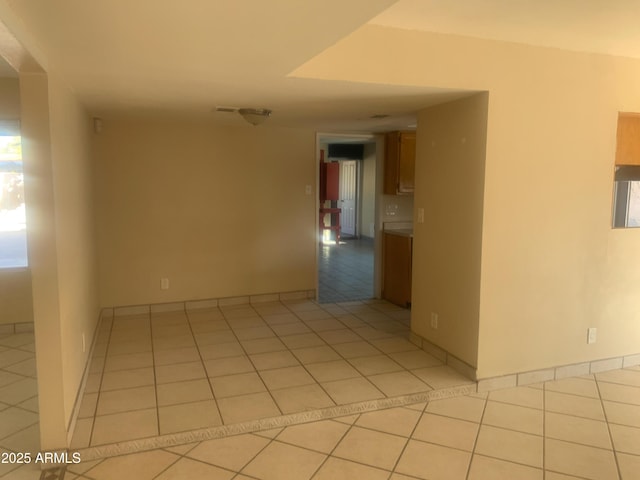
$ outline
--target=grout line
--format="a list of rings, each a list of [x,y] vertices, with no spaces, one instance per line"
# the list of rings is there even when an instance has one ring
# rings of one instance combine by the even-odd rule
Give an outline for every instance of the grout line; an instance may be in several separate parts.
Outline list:
[[[486,411],[489,399],[489,395],[488,392],[483,400],[484,402],[483,410],[478,423],[478,428],[476,436],[472,448],[469,463],[465,477],[466,480],[469,480],[469,477],[474,458],[476,454],[476,450],[478,442]]]
[[[619,479],[622,479],[622,475],[619,463],[618,454],[616,449],[610,425],[608,419],[607,412],[604,405],[600,389],[599,381],[598,380],[597,375],[594,375],[594,379],[598,393],[601,407],[603,412],[611,446],[611,450],[613,454],[614,458]]]

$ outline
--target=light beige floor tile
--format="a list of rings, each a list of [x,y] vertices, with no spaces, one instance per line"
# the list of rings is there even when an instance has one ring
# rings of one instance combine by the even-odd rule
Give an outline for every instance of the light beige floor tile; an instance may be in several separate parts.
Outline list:
[[[315,384],[313,377],[308,373],[306,369],[301,366],[295,366],[276,369],[260,371],[260,375],[269,390],[273,390],[297,386]]]
[[[227,321],[233,330],[236,331],[243,329],[264,327],[268,325],[258,316],[256,314],[255,316],[243,318],[227,318]]]
[[[154,352],[154,358],[155,366],[170,365],[180,363],[186,363],[200,361],[200,355],[197,348],[193,347],[187,347],[183,348],[166,350],[161,350]]]
[[[387,373],[402,371],[405,370],[399,364],[386,355],[374,355],[376,356],[364,357],[358,357],[349,359],[349,362],[361,373],[366,376]]]
[[[461,374],[449,366],[446,365],[440,366],[416,369],[411,372],[434,389],[438,389],[474,383],[470,379]]]
[[[447,399],[436,400],[429,402],[426,408],[426,412],[476,422],[480,422],[485,406],[485,400],[472,397],[455,397]]]
[[[439,366],[443,364],[440,360],[421,350],[413,350],[413,351],[393,353],[388,354],[390,357],[405,368],[410,370],[429,367]]]
[[[551,439],[545,440],[545,468],[552,471],[594,480],[609,480],[618,478],[618,474],[615,459],[612,451]]]
[[[640,428],[611,424],[613,425],[609,425],[614,445],[616,451],[636,455],[640,455]]]
[[[40,417],[37,414],[20,409],[21,408],[10,407],[0,412],[0,438],[3,438],[38,422]]]
[[[172,464],[177,461],[180,457],[174,454],[160,450],[153,450],[151,451],[108,458],[86,472],[87,475],[96,480],[106,480],[132,478],[139,480],[150,480],[160,473]]]
[[[545,434],[547,438],[557,439],[602,448],[611,449],[611,444],[607,424],[604,422],[578,417],[547,412],[545,419]]]
[[[317,346],[313,347],[300,348],[292,350],[292,352],[301,363],[307,364],[338,360],[341,358],[330,346]]]
[[[156,392],[154,386],[146,386],[120,390],[114,390],[100,393],[97,405],[96,415],[105,415],[127,411],[138,410],[156,407]]]
[[[341,423],[325,420],[286,427],[277,437],[277,440],[281,442],[295,445],[322,453],[329,454],[343,437],[347,431],[349,426]]]
[[[640,387],[640,371],[628,369],[618,369],[596,374],[597,381],[615,383],[630,386]]]
[[[227,343],[237,341],[235,334],[229,328],[228,330],[200,333],[194,333],[194,337],[198,346],[213,345],[223,343]]]
[[[23,379],[0,388],[0,401],[10,405],[14,405],[37,395],[38,394],[37,387],[37,383],[36,379],[23,377]]]
[[[282,351],[287,350],[286,346],[282,343],[281,339],[275,338],[268,338],[264,339],[245,340],[241,342],[242,346],[248,354],[256,354],[270,352]]]
[[[416,426],[421,415],[420,412],[401,407],[372,411],[361,414],[355,424],[361,427],[401,436],[409,436]]]
[[[541,468],[543,464],[543,438],[538,436],[484,425],[482,425],[478,436],[475,453],[531,466]]]
[[[281,337],[300,334],[310,333],[311,329],[302,322],[297,320],[290,323],[278,324],[274,324],[270,325],[272,329],[277,335]]]
[[[500,390],[492,391],[488,393],[488,399],[494,401],[538,409],[542,409],[544,404],[544,393],[542,390],[525,386],[511,388]]]
[[[199,349],[202,359],[207,360],[231,357],[242,356],[246,354],[240,343],[236,341],[233,342],[222,343],[200,346]]]
[[[322,466],[318,472],[313,478],[313,480],[354,480],[358,479],[375,480],[388,480],[390,471],[388,471],[333,457],[330,457]]]
[[[197,379],[181,382],[161,384],[156,386],[158,406],[165,406],[199,401],[204,400],[212,400],[213,396],[208,379]]]
[[[101,392],[144,386],[154,385],[155,382],[153,368],[144,368],[140,369],[124,370],[110,372],[105,372],[102,379],[102,383],[100,388]]]
[[[192,333],[189,325],[186,321],[182,324],[174,325],[152,325],[152,337],[154,341],[160,339],[164,338],[187,337],[192,335]]]
[[[349,329],[341,328],[341,329],[325,331],[317,331],[318,334],[324,341],[333,346],[339,344],[350,343],[360,341],[362,337],[360,337]]]
[[[224,423],[227,424],[238,423],[251,420],[267,418],[281,415],[280,411],[269,393],[256,393],[252,394],[218,399],[218,404]]]
[[[400,371],[368,376],[367,379],[371,382],[388,397],[404,395],[415,393],[424,392],[431,390],[429,386],[407,371]]]
[[[342,405],[370,400],[384,398],[384,394],[365,378],[360,377],[329,382],[324,382],[321,384],[324,389],[333,399],[337,404]]]
[[[396,470],[397,472],[426,479],[438,478],[444,480],[465,480],[471,456],[471,453],[436,445],[430,444],[414,440],[410,440],[398,463]]]
[[[338,417],[334,418],[333,421],[335,421],[348,425],[353,425],[360,415],[358,414],[354,414],[356,415],[350,415]]]
[[[159,384],[170,383],[205,378],[207,376],[203,365],[201,361],[197,361],[195,362],[182,363],[171,365],[167,365],[157,366],[155,369],[156,382]]]
[[[196,402],[177,405],[158,407],[159,425],[161,435],[216,426],[223,424],[215,402],[216,401],[210,400]]]
[[[299,361],[296,359],[290,351],[286,350],[287,351],[267,352],[268,353],[253,354],[249,356],[255,367],[259,370],[267,370],[300,365]]]
[[[90,418],[78,419],[76,422],[70,446],[70,448],[76,449],[88,447],[90,443],[94,420],[91,416]]]
[[[572,476],[546,470],[545,473],[545,480],[584,480],[578,477]]]
[[[468,480],[542,480],[545,478],[543,470],[500,460],[479,455],[475,455],[471,463]]]
[[[23,401],[17,404],[18,407],[28,410],[32,412],[37,413],[39,412],[39,405],[38,396],[36,396],[29,399]]]
[[[247,356],[239,356],[235,357],[229,357],[217,359],[207,360],[204,363],[209,377],[215,377],[219,376],[253,372],[254,368],[252,364]]]
[[[222,398],[266,391],[267,390],[260,376],[255,372],[248,373],[216,377],[210,379],[216,398]]]
[[[489,400],[486,405],[484,416],[482,422],[485,424],[537,435],[543,435],[543,411],[541,410],[496,402]]]
[[[91,445],[99,445],[129,440],[149,437],[158,435],[158,426],[157,411],[154,407],[153,409],[140,410],[96,417],[92,434]]]
[[[388,470],[392,469],[406,444],[407,439],[402,437],[357,427],[352,427],[336,448],[332,455],[333,456]]]
[[[472,452],[476,441],[479,427],[478,423],[436,415],[426,413],[421,418],[413,434],[414,439]]]
[[[251,328],[234,329],[235,334],[239,340],[250,340],[255,339],[272,338],[277,336],[270,327],[265,325],[266,326],[250,327]]]
[[[146,352],[151,352],[153,349],[151,340],[149,336],[149,339],[144,341],[135,341],[119,342],[121,341],[114,342],[110,342],[107,352],[108,352],[108,355],[116,355],[137,353]]]
[[[418,403],[414,403],[405,405],[405,408],[411,409],[422,413],[426,407],[426,406],[428,402],[420,402]]]
[[[412,351],[417,351],[419,350],[417,346],[407,340],[402,338],[392,337],[390,338],[373,339],[369,342],[384,353],[390,354],[391,353],[403,352]]]
[[[595,398],[599,398],[598,388],[595,380],[591,377],[572,377],[554,381],[549,381],[545,383],[546,390]]]
[[[307,480],[311,478],[318,469],[326,457],[325,455],[297,447],[276,442],[272,442],[254,459],[242,470],[242,473],[262,479],[267,480]]]
[[[12,349],[0,352],[0,368],[4,368],[17,363],[33,357],[33,353],[20,350]]]
[[[545,409],[550,412],[573,415],[603,421],[605,420],[604,414],[601,402],[599,399],[555,392],[551,391],[545,391]]]
[[[24,377],[21,375],[16,374],[12,373],[2,370],[0,370],[0,387],[3,387],[12,383],[14,383],[19,380],[22,380]]]
[[[189,479],[197,480],[201,479],[212,480],[230,480],[235,474],[223,469],[197,461],[186,458],[182,458],[154,479],[156,480],[180,480]]]
[[[306,368],[318,382],[325,382],[360,377],[360,373],[352,367],[349,363],[344,360],[338,360],[334,361],[324,362],[313,364],[307,364]]]
[[[308,385],[292,387],[272,391],[271,393],[281,411],[286,414],[299,412],[335,406],[335,404],[332,400],[318,384]]]
[[[26,428],[6,437],[1,440],[3,446],[10,449],[15,452],[29,452],[34,459],[40,449],[40,433],[39,424],[37,423]]]
[[[67,470],[66,474],[68,474],[70,472],[80,475],[86,472],[105,460],[101,458],[96,460],[88,461],[81,461],[81,463],[76,464],[72,463],[67,466]]]
[[[608,422],[614,424],[620,424],[640,428],[640,406],[607,401],[603,401],[602,403],[606,412]]]
[[[276,312],[263,315],[263,320],[268,324],[272,326],[293,323],[301,323],[299,318],[292,313],[288,311],[283,311],[281,312]]]
[[[245,434],[210,440],[202,442],[187,454],[188,457],[235,471],[240,471],[269,443],[269,439],[250,434]]]
[[[369,357],[379,355],[382,353],[372,345],[365,341],[360,340],[352,342],[334,345],[333,348],[342,356],[348,359],[362,357]]]
[[[617,453],[617,458],[622,480],[633,480],[634,478],[638,478],[638,472],[640,472],[640,456],[624,454],[625,453]]]
[[[195,442],[197,443],[192,443],[188,444],[180,445],[169,447],[165,447],[163,450],[183,456],[193,449],[198,445],[199,445],[199,442]]]
[[[279,433],[283,430],[284,430],[284,426],[279,428],[275,428],[266,430],[262,430],[254,432],[253,433],[254,435],[258,435],[258,436],[271,439],[275,439]]]
[[[317,346],[325,346],[326,344],[317,334],[313,333],[306,333],[304,334],[290,335],[282,338],[282,340],[286,345],[290,349],[295,349],[312,347]]]
[[[184,335],[169,337],[153,338],[153,347],[154,351],[166,349],[173,349],[191,347],[195,347],[195,341],[193,336],[190,332],[188,335]]]
[[[149,367],[153,367],[153,356],[151,352],[140,352],[142,353],[137,353],[117,355],[108,355],[105,362],[104,371],[107,372],[122,370],[135,369]]]
[[[21,375],[35,378],[37,371],[36,363],[35,358],[30,358],[3,368],[5,371]]]
[[[600,393],[603,400],[607,400],[637,405],[640,405],[640,387],[628,386],[611,383],[601,382],[599,384]]]

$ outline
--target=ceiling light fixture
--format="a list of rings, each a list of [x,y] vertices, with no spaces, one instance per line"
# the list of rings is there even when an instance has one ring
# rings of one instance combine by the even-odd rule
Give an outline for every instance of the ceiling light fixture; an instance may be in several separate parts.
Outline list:
[[[260,108],[256,109],[252,108],[241,108],[237,110],[240,115],[249,123],[255,126],[261,124],[271,115],[272,111],[268,109]]]

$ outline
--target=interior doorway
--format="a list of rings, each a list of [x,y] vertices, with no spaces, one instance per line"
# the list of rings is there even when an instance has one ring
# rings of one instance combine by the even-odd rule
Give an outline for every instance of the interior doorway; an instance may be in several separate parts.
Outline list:
[[[327,176],[320,175],[319,213],[320,217],[318,236],[318,300],[322,303],[334,303],[375,298],[375,244],[376,172],[377,156],[376,139],[374,135],[318,135],[318,156],[321,160],[319,171],[332,172],[338,172],[338,179],[331,179],[331,173]],[[327,179],[338,183],[335,188],[325,183]],[[330,195],[334,189],[336,194]]]

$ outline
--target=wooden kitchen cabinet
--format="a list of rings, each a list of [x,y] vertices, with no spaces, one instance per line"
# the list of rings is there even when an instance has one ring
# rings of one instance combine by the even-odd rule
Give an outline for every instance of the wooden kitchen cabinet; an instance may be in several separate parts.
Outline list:
[[[631,113],[621,112],[618,117],[617,138],[616,160],[615,163],[617,166],[626,165],[640,165],[640,114],[636,113]]]
[[[406,131],[388,132],[385,136],[384,186],[384,194],[393,195],[412,195],[414,191],[416,140],[416,132]]]
[[[408,235],[400,235],[392,233],[384,233],[383,238],[383,274],[382,297],[390,302],[403,307],[409,307],[411,303],[412,263],[412,237]]]

